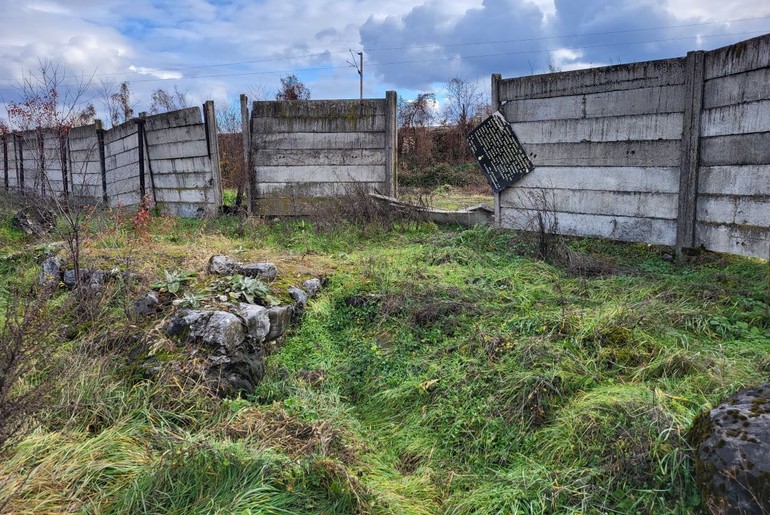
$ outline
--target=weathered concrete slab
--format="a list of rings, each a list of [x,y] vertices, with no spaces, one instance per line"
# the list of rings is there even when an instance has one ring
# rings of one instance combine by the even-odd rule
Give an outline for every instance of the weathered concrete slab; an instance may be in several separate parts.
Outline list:
[[[597,93],[684,84],[684,58],[669,59],[557,73],[501,80],[499,84],[499,101],[505,102],[510,100],[553,97]]]
[[[381,182],[384,172],[384,166],[257,166],[255,169],[260,183],[312,182]]]
[[[196,107],[191,107],[177,111],[149,116],[145,118],[145,124],[147,132],[155,131],[171,127],[179,127],[189,125],[203,124],[203,119],[200,108]]]
[[[677,140],[681,138],[683,124],[682,113],[670,113],[668,114],[655,114],[609,117],[585,119],[572,119],[548,121],[520,122],[511,124],[521,143],[574,143],[587,141],[596,142],[640,140]]]
[[[704,87],[704,109],[708,109],[747,102],[751,102],[770,98],[770,68],[764,68],[734,75],[716,78],[706,81]]]
[[[700,167],[699,192],[703,194],[722,195],[744,195],[748,193],[752,195],[770,195],[770,164],[762,165],[736,166],[722,166]]]
[[[609,116],[621,116],[647,114],[683,113],[684,94],[683,85],[644,88],[583,95],[571,95],[552,98],[519,100],[505,104],[500,108],[507,120],[511,122],[595,118]]]
[[[190,125],[178,127],[172,127],[156,130],[147,130],[145,132],[147,143],[151,148],[166,144],[172,144],[197,141],[200,141],[205,148],[206,144],[206,136],[204,128],[202,124]]]
[[[363,117],[354,116],[348,117],[291,118],[270,118],[254,117],[252,121],[252,131],[256,133],[266,132],[275,133],[310,132],[385,132],[385,114],[373,116]]]
[[[266,148],[271,149],[294,149],[298,150],[311,149],[337,150],[342,149],[385,149],[385,133],[338,133],[296,132],[294,133],[258,133],[253,135],[253,144],[256,149]]]
[[[185,159],[193,157],[208,157],[208,149],[205,140],[194,140],[168,144],[162,144],[148,148],[146,153],[152,160],[173,159]]]
[[[311,163],[315,166],[375,166],[379,165],[385,167],[385,156],[384,149],[350,149],[340,150],[332,149],[290,150],[266,148],[256,150],[254,154],[255,161],[262,166],[292,166],[298,163]]]
[[[705,63],[705,76],[707,80],[716,77],[726,76],[770,66],[770,35],[765,35],[727,46],[707,53]]]
[[[770,229],[766,227],[756,227],[746,226],[740,227],[728,225],[698,222],[696,226],[696,244],[712,251],[748,256],[759,257],[765,259],[770,258]]]
[[[744,196],[725,196],[699,195],[697,207],[697,221],[740,226],[753,226],[770,227],[770,196],[755,195],[750,197]]]
[[[701,166],[734,165],[761,165],[770,163],[770,132],[739,135],[707,137],[701,140]]]
[[[288,198],[297,197],[333,197],[357,194],[363,192],[368,193],[383,192],[386,185],[382,182],[362,182],[305,182],[299,183],[295,182],[279,183],[262,183],[258,184],[256,190],[259,197],[267,197],[271,196]]]
[[[655,167],[678,166],[680,158],[679,140],[660,140],[658,141],[599,142],[569,143],[539,144],[528,143],[523,146],[536,167],[543,166],[593,166],[622,167],[626,166]]]
[[[704,137],[737,134],[743,134],[770,131],[770,99],[727,106],[706,110],[701,115],[701,132]]]
[[[676,219],[678,195],[673,193],[624,192],[571,189],[533,189],[516,187],[504,191],[500,202],[502,210],[515,209],[538,209],[549,212],[583,214],[613,215],[627,217],[653,218]]]
[[[664,245],[674,245],[676,237],[676,222],[668,219],[656,219],[569,213],[557,213],[558,225],[558,232],[565,235],[602,237],[622,241],[645,242]],[[518,209],[507,209],[502,214],[504,226],[517,229],[532,230],[536,227],[533,225],[537,211]]]

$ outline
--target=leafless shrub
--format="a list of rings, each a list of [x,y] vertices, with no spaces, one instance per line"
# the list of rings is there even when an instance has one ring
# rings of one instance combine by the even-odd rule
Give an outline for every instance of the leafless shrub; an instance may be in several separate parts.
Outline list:
[[[508,221],[513,228],[525,231],[535,235],[537,247],[536,255],[540,259],[551,264],[557,257],[557,253],[563,246],[559,230],[559,221],[554,201],[552,189],[541,187],[539,188],[522,188],[514,190],[513,205],[514,215],[509,215]]]
[[[50,288],[38,292],[33,289],[25,291],[19,287],[11,290],[5,312],[5,319],[0,332],[0,450],[34,425],[34,416],[45,404],[47,386],[50,377],[49,372],[51,351],[48,347],[51,338],[60,328],[47,307],[47,300],[51,292]]]
[[[409,223],[417,223],[426,219],[424,206],[417,206],[400,202],[390,202],[384,198],[372,196],[365,184],[351,184],[344,195],[329,198],[310,217],[319,228],[326,229],[335,228],[344,223],[352,224],[362,228],[388,229],[400,224]]]

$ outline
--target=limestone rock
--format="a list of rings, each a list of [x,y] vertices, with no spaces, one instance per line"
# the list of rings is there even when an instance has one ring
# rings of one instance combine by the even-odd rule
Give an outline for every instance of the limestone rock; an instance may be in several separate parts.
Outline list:
[[[62,271],[61,273],[62,259],[55,255],[49,255],[43,262],[41,266],[41,272],[38,280],[39,284],[58,284],[61,279]]]
[[[270,321],[268,311],[265,307],[253,304],[242,303],[235,309],[235,313],[242,318],[246,326],[246,332],[248,336],[257,342],[264,342],[270,332]]]
[[[208,273],[219,275],[231,275],[239,272],[239,263],[224,255],[213,255],[210,259],[208,265]]]
[[[91,288],[99,288],[105,284],[112,276],[112,272],[108,271],[100,270],[80,269],[81,283]],[[67,288],[72,289],[76,287],[75,269],[69,269],[64,271],[62,278],[63,282]]]
[[[730,396],[715,408],[698,416],[693,423],[688,436],[691,443],[696,449],[695,466],[696,479],[701,495],[704,507],[714,513],[739,514],[770,513],[770,382],[757,387],[745,389]]]
[[[265,340],[268,342],[276,340],[283,336],[290,325],[293,313],[293,306],[276,306],[268,309],[268,314],[270,321],[270,331]]]
[[[200,345],[206,349],[208,353],[205,364],[204,377],[215,392],[222,396],[234,396],[241,392],[252,393],[264,374],[264,351],[258,341],[249,337],[242,318],[235,314],[224,311],[182,310],[168,323],[166,334],[190,344]]]
[[[143,296],[136,299],[134,303],[134,313],[137,315],[148,315],[156,313],[159,309],[160,305],[160,300],[156,291],[149,291]]]
[[[274,280],[277,276],[277,268],[273,263],[261,262],[248,263],[244,264],[223,255],[214,255],[209,259],[208,269],[208,273],[218,275],[229,275],[240,274],[245,276],[263,279],[269,281]]]
[[[273,263],[263,262],[252,263],[242,264],[240,267],[240,273],[245,276],[252,277],[272,281],[277,277],[277,267]]]
[[[294,287],[288,288],[288,292],[291,297],[294,301],[294,311],[293,315],[295,321],[298,321],[305,312],[308,300],[308,296],[306,292],[300,288]]]
[[[313,278],[303,282],[302,287],[307,292],[309,297],[314,297],[322,289],[323,285],[322,280],[317,278]]]

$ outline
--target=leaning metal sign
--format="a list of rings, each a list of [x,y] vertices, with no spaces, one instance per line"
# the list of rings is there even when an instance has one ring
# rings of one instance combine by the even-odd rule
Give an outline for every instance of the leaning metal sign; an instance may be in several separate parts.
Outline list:
[[[498,193],[512,184],[534,169],[533,165],[517,138],[511,127],[500,112],[495,112],[470,132],[468,138],[469,144],[482,170],[494,192]]]

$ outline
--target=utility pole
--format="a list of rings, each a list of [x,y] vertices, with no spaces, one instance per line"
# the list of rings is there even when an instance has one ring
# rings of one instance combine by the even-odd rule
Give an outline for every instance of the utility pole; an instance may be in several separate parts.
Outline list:
[[[360,110],[361,114],[363,109],[363,70],[364,66],[363,61],[363,52],[357,52],[359,59],[357,64],[355,61],[355,55],[351,49],[350,52],[352,61],[346,61],[349,65],[353,66],[357,71],[359,75]]]

